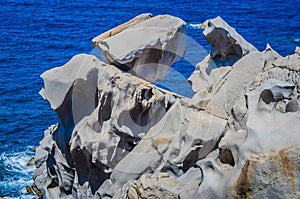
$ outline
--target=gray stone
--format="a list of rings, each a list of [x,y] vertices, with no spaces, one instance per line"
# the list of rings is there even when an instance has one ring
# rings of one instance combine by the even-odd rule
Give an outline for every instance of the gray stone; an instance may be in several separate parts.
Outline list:
[[[114,28],[103,33],[92,39],[93,46],[95,47],[99,47],[99,43],[105,39],[106,39],[120,33],[121,32],[131,27],[148,19],[152,17],[152,14],[148,13],[144,13],[146,14],[141,14],[120,25]]]
[[[183,57],[187,47],[185,31],[186,27],[185,28],[186,23],[179,18],[168,15],[158,15],[136,24],[117,34],[101,41],[98,45],[102,52],[103,57],[107,63],[115,65],[123,70],[149,81],[163,80],[168,73],[171,65]]]
[[[210,56],[216,65],[217,66],[223,66],[232,65],[243,56],[253,51],[258,51],[253,45],[249,43],[231,27],[220,17],[215,17],[217,18],[207,20],[200,26],[206,29],[203,32],[207,42],[211,44],[211,49]]]
[[[251,85],[257,75],[262,71],[264,62],[264,54],[257,52],[253,52],[255,53],[250,53],[235,63],[232,70],[219,84],[215,86],[211,93],[211,101],[207,104],[206,110],[211,113],[223,118],[228,118],[235,103],[245,91],[247,87]]]
[[[118,69],[100,62],[95,56],[81,54],[76,56],[64,66],[50,70],[43,74],[45,86],[41,93],[47,99],[58,114],[60,121],[58,125],[49,129],[36,153],[36,165],[42,168],[46,165],[51,168],[48,172],[36,172],[35,176],[37,186],[42,190],[44,194],[50,197],[54,196],[52,192],[61,195],[68,193],[74,193],[71,197],[88,197],[93,195],[110,175],[111,171],[122,158],[128,154],[152,126],[158,123],[171,106],[181,97],[177,95],[156,87],[143,80],[128,74],[124,74]],[[61,76],[68,76],[67,81]],[[52,185],[53,189],[45,188]],[[60,94],[55,95],[56,91]]]
[[[295,49],[295,53],[298,55],[300,55],[300,48],[297,46]]]
[[[35,155],[34,190],[45,198],[276,198],[300,198],[299,137],[300,69],[298,54],[282,57],[268,45],[263,52],[259,52],[223,21],[220,17],[203,23],[205,39],[212,44],[212,52],[199,64],[189,80],[192,84],[195,95],[189,99],[157,87],[131,74],[122,72],[114,66],[100,62],[95,56],[82,54],[74,57],[66,65],[49,70],[42,75],[44,86],[41,93],[58,115],[59,123],[46,130]],[[122,40],[123,47],[142,47],[141,56],[134,49],[128,58],[124,48],[112,49],[113,53],[125,52],[124,62],[130,66],[152,61],[169,65],[176,59],[172,54],[169,60],[162,59],[158,60],[155,53],[150,52],[145,47],[148,41],[155,46],[161,43],[151,43],[156,36],[165,40],[164,50],[174,50],[179,39],[176,35],[182,28],[183,22],[177,18],[169,16],[160,16],[149,19],[150,15],[141,15],[135,19],[101,35],[94,40],[99,47],[109,41],[116,47],[114,39],[144,30],[131,29],[135,27],[164,27],[171,37],[167,39],[165,34],[154,31],[150,32],[144,43],[139,38],[129,45]],[[177,46],[181,51],[186,49],[181,46]],[[154,78],[152,71],[151,67],[150,76]]]
[[[299,198],[300,192],[300,184],[299,186],[300,178],[300,169],[299,158],[300,150],[299,146],[295,147],[290,147],[281,149],[278,153],[274,153],[266,155],[254,156],[249,157],[245,163],[240,174],[237,182],[236,191],[236,196],[243,198]]]
[[[214,149],[225,128],[226,120],[217,117],[206,112],[186,107],[177,101],[170,109],[162,119],[152,128],[149,131],[132,151],[117,164],[110,177],[116,189],[120,189],[120,186],[130,180],[137,179],[142,173],[155,171],[158,172],[167,170],[170,175],[180,176],[181,175],[190,168],[196,165],[197,160],[202,159]],[[173,124],[179,124],[177,126]]]

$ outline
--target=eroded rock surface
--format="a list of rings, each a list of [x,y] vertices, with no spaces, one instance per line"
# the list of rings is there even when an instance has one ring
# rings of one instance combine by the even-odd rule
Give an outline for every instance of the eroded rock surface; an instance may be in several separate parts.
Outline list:
[[[104,180],[108,178],[114,166],[136,146],[150,128],[159,122],[173,104],[182,97],[164,90],[157,88],[145,81],[128,74],[123,74],[119,69],[101,62],[94,56],[81,54],[74,57],[65,65],[48,71],[42,75],[45,85],[41,92],[42,96],[50,102],[52,108],[57,112],[60,122],[46,131],[45,136],[36,152],[36,164],[38,168],[35,173],[36,183],[49,198],[66,197],[66,193],[70,194],[76,192],[76,197],[86,197],[94,194]],[[54,168],[47,173],[44,168]],[[63,189],[62,193],[58,193],[58,188]],[[69,79],[60,78],[65,75]]]
[[[121,32],[125,30],[130,27],[142,22],[152,17],[152,14],[148,13],[144,14],[142,14],[135,17],[127,22],[124,23],[112,29],[107,31],[92,39],[92,42],[94,47],[98,47],[100,42]]]
[[[247,54],[252,51],[258,51],[253,45],[249,43],[231,27],[220,17],[216,17],[216,18],[205,21],[201,26],[206,29],[203,32],[207,42],[211,44],[211,50],[210,55],[214,62],[218,66],[224,66],[231,65],[241,58],[243,56]]]
[[[190,79],[195,93],[191,100],[159,88],[133,75],[122,72],[114,66],[103,63],[91,55],[76,55],[64,66],[52,69],[43,74],[44,84],[41,95],[48,100],[52,108],[57,112],[59,123],[50,127],[45,132],[44,137],[36,151],[35,160],[36,170],[34,175],[35,185],[45,198],[275,198],[300,198],[299,156],[300,102],[300,63],[298,54],[282,57],[268,45],[264,51],[260,52],[247,42],[232,28],[219,17],[204,22],[204,34],[208,42],[212,44],[212,52],[198,64]],[[134,26],[150,22],[146,20],[116,33],[113,37],[102,40],[107,41],[121,35]],[[160,62],[151,52],[142,51],[156,63]],[[174,24],[168,28],[172,33]],[[160,26],[165,26],[163,19]]]
[[[299,183],[300,168],[299,159],[300,150],[299,146],[282,148],[279,152],[275,153],[271,153],[266,155],[252,156],[248,158],[243,167],[237,182],[238,186],[236,187],[236,191],[239,196],[247,198],[299,198],[299,192],[300,188]]]
[[[183,57],[187,47],[186,40],[186,23],[179,18],[168,15],[160,15],[144,20],[129,27],[119,33],[105,39],[99,42],[98,45],[102,52],[103,57],[107,63],[112,64],[130,73],[149,81],[163,80],[168,73],[171,65]]]
[[[197,65],[196,69],[189,79],[192,85],[193,91],[197,92],[203,88],[206,84],[210,88],[212,84],[215,84],[216,79],[212,79],[208,78],[208,73],[213,69],[217,67],[228,66],[232,66],[240,59],[244,56],[252,52],[259,52],[253,45],[249,43],[231,27],[220,17],[215,17],[217,18],[207,20],[199,27],[204,28],[203,35],[207,41],[211,46],[210,52],[205,59],[198,64]],[[218,76],[220,77],[225,74],[228,69],[224,70],[217,73],[222,72]],[[200,80],[203,78],[204,82]],[[215,74],[213,77],[215,78]]]

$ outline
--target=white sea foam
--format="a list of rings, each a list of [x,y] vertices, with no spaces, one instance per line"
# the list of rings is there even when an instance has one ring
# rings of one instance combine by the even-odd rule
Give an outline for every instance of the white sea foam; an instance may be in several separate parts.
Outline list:
[[[190,27],[195,28],[199,28],[200,30],[200,25],[202,24],[189,24]]]
[[[8,171],[22,173],[26,174],[29,172],[33,172],[34,168],[31,166],[26,166],[31,157],[34,155],[32,152],[28,152],[22,152],[10,154],[5,152],[0,155],[0,160],[4,163],[5,167]]]
[[[33,182],[32,177],[35,167],[33,166],[26,166],[31,157],[35,154],[29,150],[28,151],[13,153],[3,152],[0,156],[0,162],[3,166],[5,171],[1,171],[1,176],[2,174],[4,175],[2,179],[3,179],[0,183],[0,190],[12,190],[8,192],[14,193],[18,193],[17,194],[9,195],[6,197],[14,198],[18,198],[23,199],[32,198],[32,195],[28,195],[26,191],[26,187],[27,185],[31,185]],[[0,197],[4,197],[1,194]],[[7,191],[3,192],[4,193]]]

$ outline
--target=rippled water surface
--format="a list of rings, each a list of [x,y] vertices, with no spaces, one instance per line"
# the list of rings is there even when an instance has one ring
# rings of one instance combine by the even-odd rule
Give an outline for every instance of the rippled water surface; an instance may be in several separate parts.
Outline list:
[[[150,12],[155,15],[160,14],[169,14],[180,17],[188,23],[188,34],[197,45],[192,45],[188,60],[181,61],[173,66],[176,75],[171,80],[175,84],[186,79],[194,69],[193,65],[203,58],[203,52],[197,47],[198,43],[207,52],[209,48],[202,36],[200,29],[194,27],[190,24],[198,24],[209,18],[213,18],[219,15],[232,26],[250,42],[262,51],[268,43],[281,54],[285,55],[293,53],[296,46],[300,44],[300,19],[299,15],[300,1],[244,1],[240,2],[222,1],[171,1],[165,2],[160,0],[146,1],[80,1],[21,1],[6,1],[0,0],[1,4],[0,9],[0,197],[7,196],[18,198],[30,197],[26,195],[25,186],[32,182],[31,178],[34,168],[26,166],[27,162],[34,153],[30,150],[39,143],[43,136],[43,131],[50,125],[57,122],[55,114],[51,111],[47,102],[42,100],[38,93],[43,84],[39,76],[46,70],[64,64],[74,55],[80,53],[90,53],[92,49],[91,39],[101,33],[120,24],[141,13]],[[187,95],[191,94],[186,84],[178,83],[178,86],[169,89]],[[164,83],[158,83],[165,87]]]

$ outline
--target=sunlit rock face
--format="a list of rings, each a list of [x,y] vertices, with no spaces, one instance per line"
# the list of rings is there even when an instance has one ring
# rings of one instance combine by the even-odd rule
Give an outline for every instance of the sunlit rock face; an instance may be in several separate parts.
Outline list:
[[[300,57],[297,53],[285,57],[281,56],[268,45],[264,51],[260,52],[242,38],[238,33],[219,17],[207,21],[203,24],[205,37],[212,46],[212,52],[198,65],[189,80],[192,84],[195,95],[191,98],[186,98],[157,87],[139,77],[134,71],[140,71],[134,64],[149,60],[158,64],[149,66],[151,70],[142,69],[152,76],[160,62],[169,66],[175,61],[173,53],[167,60],[158,57],[164,54],[147,51],[144,40],[139,40],[137,35],[136,47],[131,43],[127,46],[125,37],[117,42],[112,41],[128,31],[135,34],[137,29],[130,29],[139,25],[144,28],[146,24],[158,24],[168,29],[171,40],[167,40],[164,30],[158,38],[166,38],[166,46],[178,44],[172,40],[184,23],[177,18],[169,16],[154,17],[144,14],[94,39],[96,47],[106,43],[117,49],[103,53],[120,52],[127,47],[136,48],[132,55],[136,56],[137,46],[144,46],[140,55],[128,62],[130,55],[124,64],[131,63],[129,72],[121,71],[117,66],[99,61],[95,56],[83,54],[77,55],[63,66],[51,69],[41,75],[44,81],[44,87],[40,93],[58,115],[59,122],[45,131],[44,137],[36,151],[34,182],[45,198],[275,198],[300,198],[299,156],[300,102]],[[157,36],[156,32],[149,32],[154,33],[146,43]],[[168,27],[165,20],[173,22]],[[185,47],[177,47],[184,52]],[[130,51],[123,51],[127,56]]]
[[[112,170],[120,160],[128,154],[140,141],[152,126],[159,122],[173,104],[182,97],[156,87],[143,80],[129,74],[125,74],[115,67],[101,62],[96,57],[91,55],[82,54],[74,56],[66,65],[46,71],[42,76],[45,86],[40,92],[43,97],[48,100],[52,108],[58,113],[59,123],[49,128],[45,133],[45,137],[38,148],[36,155],[36,164],[38,168],[35,173],[36,183],[48,198],[57,197],[57,187],[63,189],[61,197],[75,190],[78,197],[87,197],[89,193],[94,194],[99,187],[110,175]],[[54,168],[48,172],[44,172],[43,168]]]
[[[187,47],[186,31],[186,23],[179,18],[168,15],[159,15],[140,22],[127,28],[119,33],[114,35],[99,42],[98,45],[102,52],[103,57],[107,63],[112,64],[130,73],[149,81],[163,80],[168,73],[171,65],[183,57]]]
[[[210,55],[214,62],[218,66],[230,66],[232,65],[243,56],[253,51],[258,51],[253,45],[249,43],[231,27],[220,17],[215,18],[206,20],[201,26],[206,29],[204,29],[203,34],[207,41],[207,42],[211,44],[211,50]]]

